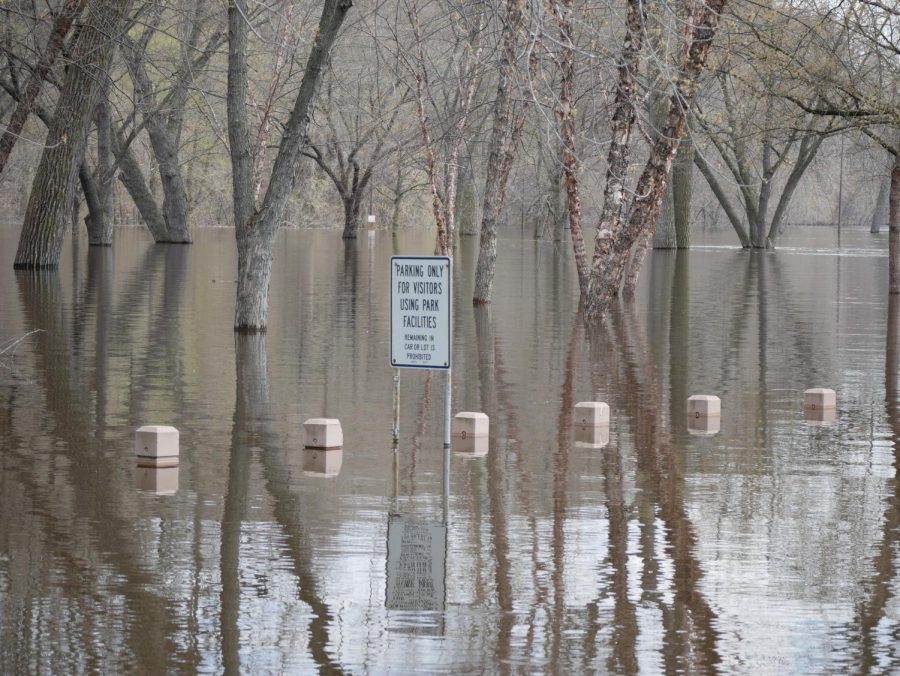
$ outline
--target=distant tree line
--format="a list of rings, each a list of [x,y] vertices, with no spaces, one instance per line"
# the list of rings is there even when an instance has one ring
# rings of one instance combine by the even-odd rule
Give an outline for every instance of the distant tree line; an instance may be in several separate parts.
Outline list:
[[[235,231],[239,259],[235,329],[264,331],[275,234],[296,210],[325,194],[341,216],[344,238],[355,238],[364,214],[375,211],[393,229],[413,214],[433,221],[436,253],[452,254],[461,235],[480,237],[473,301],[490,303],[500,230],[510,214],[505,199],[513,191],[538,235],[559,238],[568,229],[585,316],[600,318],[620,295],[632,293],[648,248],[688,247],[697,193],[709,194],[744,248],[774,248],[802,182],[830,138],[843,138],[872,157],[873,230],[881,218],[890,223],[890,293],[900,293],[900,7],[882,0],[617,0],[599,5],[578,0],[494,0],[490,2],[409,0],[352,7],[352,0],[296,1],[228,0],[226,14],[218,0],[161,0],[154,3],[118,0],[0,0],[4,29],[0,38],[0,190],[10,189],[13,173],[31,180],[15,262],[17,268],[55,268],[67,230],[83,221],[91,245],[109,246],[119,205],[126,199],[157,244],[191,244],[193,224],[212,220],[204,205],[214,203]],[[891,171],[876,174],[888,155]]]

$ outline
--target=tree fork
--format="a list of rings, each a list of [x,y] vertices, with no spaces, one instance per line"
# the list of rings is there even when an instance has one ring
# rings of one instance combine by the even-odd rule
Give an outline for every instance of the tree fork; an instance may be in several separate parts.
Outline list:
[[[721,13],[728,0],[701,0],[691,13],[687,23],[689,27],[683,50],[683,61],[670,102],[670,106],[664,129],[652,148],[635,190],[635,196],[624,218],[624,224],[609,239],[609,244],[603,242],[599,231],[587,294],[582,293],[582,304],[586,319],[593,320],[600,318],[618,295],[628,254],[639,237],[653,226],[657,218],[673,162],[686,127],[686,116],[697,90],[697,81],[705,66]]]
[[[294,186],[302,150],[306,142],[311,110],[328,58],[346,14],[352,6],[352,0],[325,0],[317,31],[290,117],[286,124],[274,163],[269,184],[259,209],[255,207],[253,162],[250,150],[249,129],[246,106],[248,73],[247,55],[248,29],[246,0],[230,0],[228,10],[229,42],[227,88],[227,109],[232,169],[235,231],[238,253],[238,272],[234,329],[243,332],[265,331],[267,321],[268,295],[275,240],[289,195]]]

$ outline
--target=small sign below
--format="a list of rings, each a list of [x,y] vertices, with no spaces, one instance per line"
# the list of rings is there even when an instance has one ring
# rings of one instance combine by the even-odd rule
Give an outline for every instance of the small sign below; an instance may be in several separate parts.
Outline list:
[[[427,257],[393,256],[390,261],[391,307],[391,363],[392,367],[434,369],[445,370],[451,367],[451,292],[452,262],[449,257],[439,256]]]

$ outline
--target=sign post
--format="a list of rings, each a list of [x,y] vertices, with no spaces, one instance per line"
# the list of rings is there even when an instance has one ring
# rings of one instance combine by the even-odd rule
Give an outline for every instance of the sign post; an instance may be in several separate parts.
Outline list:
[[[452,321],[452,258],[444,256],[416,257],[412,256],[392,256],[390,261],[391,307],[391,365],[395,368],[416,368],[446,371],[444,445],[450,447],[450,384]]]

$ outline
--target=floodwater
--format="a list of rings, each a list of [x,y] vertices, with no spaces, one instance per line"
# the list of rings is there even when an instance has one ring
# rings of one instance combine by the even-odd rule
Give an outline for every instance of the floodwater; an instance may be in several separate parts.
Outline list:
[[[469,302],[477,242],[464,239],[454,262],[453,410],[483,411],[491,417],[487,454],[442,450],[444,373],[402,370],[399,445],[392,449],[392,370],[389,365],[389,256],[431,253],[431,237],[425,232],[379,233],[345,245],[336,231],[285,231],[279,237],[266,336],[235,336],[232,328],[236,259],[231,230],[199,229],[194,246],[154,246],[140,229],[118,229],[112,250],[89,250],[84,240],[68,244],[58,272],[14,273],[15,228],[0,228],[0,342],[37,330],[0,361],[0,672],[409,673],[883,673],[900,671],[900,395],[898,391],[900,305],[886,299],[886,237],[845,230],[840,250],[823,229],[792,232],[775,255],[715,246],[649,256],[637,300],[588,332],[576,319],[575,276],[568,245],[514,238],[502,240],[493,306],[474,310]],[[133,431],[143,424],[172,424],[181,431],[181,465],[159,473],[135,467]],[[304,451],[303,421],[311,417],[340,418],[344,436],[343,451]],[[706,435],[687,428],[686,397],[714,393],[723,401],[719,431]],[[608,438],[576,429],[572,407],[585,400],[607,401],[612,412]],[[837,390],[837,412],[831,425],[804,419],[803,391],[814,386]]]

